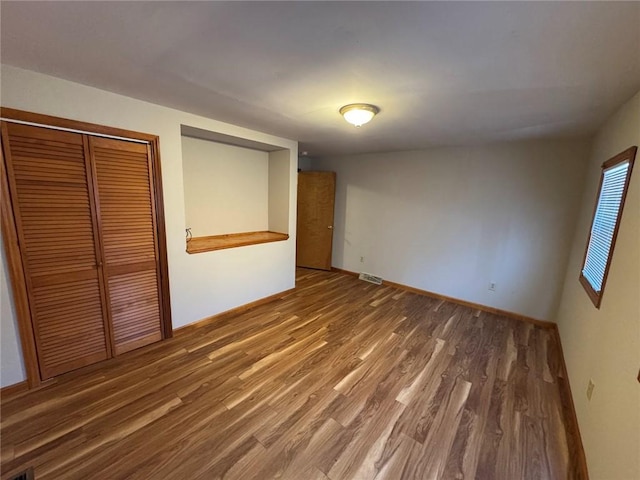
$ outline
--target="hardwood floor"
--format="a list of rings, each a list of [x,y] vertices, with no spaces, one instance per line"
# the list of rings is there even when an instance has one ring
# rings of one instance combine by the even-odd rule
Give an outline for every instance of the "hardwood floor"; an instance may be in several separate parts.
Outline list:
[[[35,479],[329,479],[577,479],[573,428],[565,429],[567,399],[558,346],[551,330],[389,287],[372,285],[339,273],[299,270],[296,290],[273,302],[239,314],[226,315],[203,327],[188,329],[168,340],[59,378],[55,384],[2,402],[1,455],[3,480],[29,466],[35,466]]]

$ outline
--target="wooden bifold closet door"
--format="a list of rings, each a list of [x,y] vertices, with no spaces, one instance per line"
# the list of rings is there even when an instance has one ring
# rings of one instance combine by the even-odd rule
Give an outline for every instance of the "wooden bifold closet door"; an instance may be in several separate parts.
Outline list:
[[[41,378],[46,379],[103,360],[163,338],[161,289],[153,174],[150,148],[147,144],[6,122],[2,122],[2,140],[8,180]]]
[[[90,142],[91,157],[97,186],[96,194],[102,243],[104,251],[104,268],[115,351],[116,355],[161,339],[158,262],[155,214],[154,208],[155,204],[152,187],[149,145],[110,139],[91,137]]]

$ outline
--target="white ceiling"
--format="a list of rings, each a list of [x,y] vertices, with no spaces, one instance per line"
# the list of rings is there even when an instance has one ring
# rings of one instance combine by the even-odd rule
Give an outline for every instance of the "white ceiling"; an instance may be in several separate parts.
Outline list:
[[[311,155],[402,150],[527,138],[591,135],[607,116],[640,89],[640,2],[254,2],[1,2],[1,61],[6,63],[296,140]],[[357,129],[347,124],[337,113],[342,104],[362,101],[378,105],[382,112],[369,124]]]

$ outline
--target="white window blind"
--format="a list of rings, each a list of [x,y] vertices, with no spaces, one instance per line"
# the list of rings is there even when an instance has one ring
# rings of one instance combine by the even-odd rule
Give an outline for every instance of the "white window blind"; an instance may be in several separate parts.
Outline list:
[[[582,273],[596,293],[601,292],[605,273],[608,262],[621,204],[630,163],[626,161],[604,170],[602,184],[591,231],[586,256]]]

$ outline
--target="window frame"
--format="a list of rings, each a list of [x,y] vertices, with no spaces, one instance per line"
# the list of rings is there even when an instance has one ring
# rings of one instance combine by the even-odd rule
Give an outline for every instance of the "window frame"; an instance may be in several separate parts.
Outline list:
[[[636,154],[637,150],[637,146],[633,146],[604,162],[601,167],[600,180],[590,224],[589,232],[581,265],[580,271],[579,280],[595,307],[599,309],[601,304],[614,251],[620,224],[627,195]],[[608,254],[600,291],[595,291],[588,279],[584,276],[583,272],[587,258],[587,254],[591,243],[593,227],[600,200],[604,179],[604,172],[609,169],[625,162],[629,162],[629,166],[624,183],[620,205],[616,219],[612,238]]]

